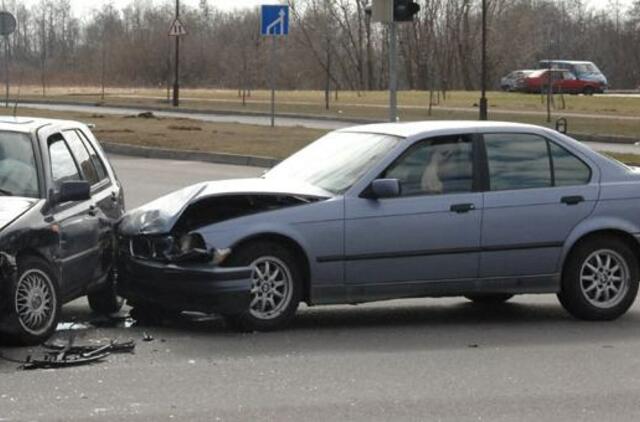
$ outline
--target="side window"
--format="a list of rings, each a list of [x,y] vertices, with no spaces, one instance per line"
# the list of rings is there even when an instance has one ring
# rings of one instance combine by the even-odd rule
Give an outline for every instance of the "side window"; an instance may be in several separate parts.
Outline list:
[[[551,152],[554,174],[554,186],[572,186],[588,184],[591,178],[591,169],[584,163],[563,148],[549,141],[549,147]]]
[[[81,177],[73,157],[64,139],[59,135],[55,136],[52,136],[48,141],[49,154],[53,181],[58,186],[65,181],[76,180],[81,180]]]
[[[98,175],[100,182],[108,178],[108,173],[105,165],[94,147],[91,143],[81,131],[76,131],[82,140],[86,148],[89,152],[90,156]]]
[[[85,178],[92,186],[100,182],[100,178],[88,152],[78,134],[74,131],[65,131],[64,136],[72,152],[76,159]]]
[[[490,185],[492,191],[497,191],[548,187],[552,186],[551,163],[548,151],[547,142],[544,138],[538,136],[525,134],[486,134],[484,137],[489,167]]]
[[[431,195],[469,192],[473,191],[473,153],[472,140],[470,136],[453,136],[449,137],[436,138],[421,142],[413,146],[385,171],[383,177],[399,179],[402,187],[402,196],[423,195]]]

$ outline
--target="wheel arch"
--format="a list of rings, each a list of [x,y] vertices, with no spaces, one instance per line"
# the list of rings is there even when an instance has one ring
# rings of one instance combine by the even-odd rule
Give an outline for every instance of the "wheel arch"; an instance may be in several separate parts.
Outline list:
[[[562,276],[564,273],[566,264],[573,251],[580,245],[584,243],[598,238],[611,237],[618,238],[627,244],[631,248],[639,263],[640,261],[640,239],[636,238],[630,231],[620,228],[602,228],[583,233],[575,239],[566,250],[562,260],[560,269]]]
[[[302,299],[306,304],[311,304],[311,268],[309,258],[305,250],[300,243],[291,237],[280,233],[270,232],[265,232],[263,233],[255,234],[237,241],[231,248],[233,256],[233,250],[239,249],[250,243],[261,241],[272,242],[284,245],[286,247],[293,252],[298,262],[300,262],[303,275],[303,286]]]

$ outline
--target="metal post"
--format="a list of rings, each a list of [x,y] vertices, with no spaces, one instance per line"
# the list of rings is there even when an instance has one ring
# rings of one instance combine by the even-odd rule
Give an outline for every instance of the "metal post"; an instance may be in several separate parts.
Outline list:
[[[10,73],[9,59],[10,61],[9,52],[9,36],[4,36],[5,50],[5,74],[6,96],[6,107],[9,108],[10,85]]]
[[[391,122],[396,122],[398,114],[397,111],[397,26],[396,22],[391,22],[389,25],[390,34],[389,39],[389,58],[390,62],[389,67],[389,75],[390,79],[389,84],[390,95],[389,116]]]
[[[547,75],[547,122],[550,123],[551,121],[551,103],[553,92],[553,87],[552,68],[551,61],[548,62]]]
[[[277,37],[273,36],[272,37],[271,67],[271,112],[271,127],[275,127],[275,101],[276,79],[276,47]]]
[[[486,0],[482,0],[482,51],[481,88],[480,111],[480,120],[488,120],[488,101],[486,97],[487,83],[487,15],[487,7]]]
[[[327,34],[326,43],[326,69],[325,92],[325,109],[328,110],[330,109],[330,100],[331,78],[331,48],[330,39]]]
[[[178,107],[179,105],[179,98],[180,84],[179,80],[180,64],[180,36],[175,36],[175,76],[174,80],[173,101],[173,106]],[[180,5],[179,0],[176,0],[176,19],[179,19],[180,15]]]

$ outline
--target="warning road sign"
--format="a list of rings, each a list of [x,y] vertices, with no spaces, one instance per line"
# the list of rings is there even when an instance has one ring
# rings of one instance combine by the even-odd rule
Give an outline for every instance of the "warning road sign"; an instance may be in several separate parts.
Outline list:
[[[176,18],[171,26],[169,33],[169,36],[178,37],[182,36],[187,35],[187,33],[186,29],[182,23],[179,18]]]

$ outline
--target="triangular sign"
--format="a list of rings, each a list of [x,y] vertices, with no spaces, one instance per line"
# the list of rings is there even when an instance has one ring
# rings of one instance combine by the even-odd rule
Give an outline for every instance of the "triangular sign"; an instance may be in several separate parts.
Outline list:
[[[187,35],[187,32],[184,26],[181,21],[177,18],[176,18],[171,26],[169,33],[169,36],[175,36],[173,37]]]

